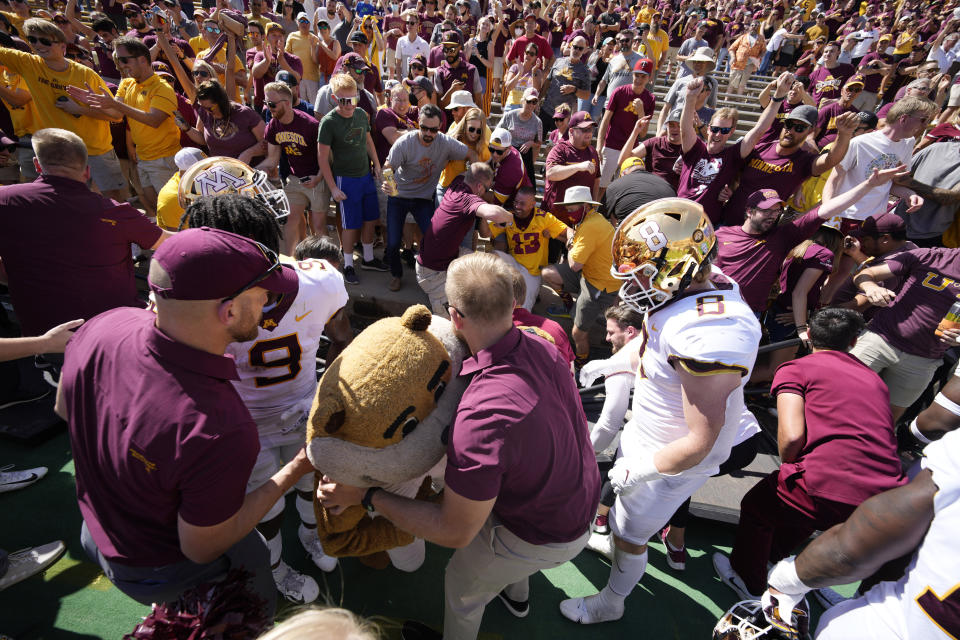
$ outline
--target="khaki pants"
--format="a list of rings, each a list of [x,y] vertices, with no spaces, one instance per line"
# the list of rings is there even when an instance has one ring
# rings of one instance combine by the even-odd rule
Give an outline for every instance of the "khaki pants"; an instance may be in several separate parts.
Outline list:
[[[447,640],[473,640],[477,637],[486,604],[495,598],[505,588],[510,598],[523,601],[529,598],[529,576],[541,570],[556,567],[576,557],[585,546],[589,535],[589,526],[582,536],[572,542],[537,545],[526,542],[512,533],[491,514],[478,534],[470,544],[454,553],[446,568],[444,585],[445,603],[443,638]]]
[[[445,290],[445,285],[447,272],[430,269],[421,264],[418,260],[415,264],[417,282],[420,287],[428,296],[433,314],[448,318],[444,305],[447,301]]]

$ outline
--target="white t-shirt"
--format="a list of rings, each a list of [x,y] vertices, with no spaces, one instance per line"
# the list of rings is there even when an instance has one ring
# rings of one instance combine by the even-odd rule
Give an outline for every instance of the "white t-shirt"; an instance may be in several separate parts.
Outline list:
[[[932,48],[927,57],[927,61],[937,61],[941,73],[946,73],[954,61],[960,59],[957,46],[950,50],[945,50],[941,47]]]
[[[879,37],[877,30],[863,30],[855,32],[851,35],[859,41],[854,47],[851,54],[853,58],[860,58],[869,53],[872,45]]]
[[[913,138],[906,138],[897,142],[891,141],[881,130],[856,137],[852,140],[846,155],[838,166],[844,173],[834,193],[840,195],[858,186],[869,177],[874,169],[885,170],[910,162],[913,148],[917,141]],[[869,191],[853,205],[840,214],[842,217],[863,220],[868,217],[882,215],[886,210],[892,184],[888,182]]]
[[[786,28],[779,28],[772,36],[770,40],[767,44],[766,51],[769,52],[775,52],[779,50],[788,32]]]
[[[422,54],[426,58],[429,54],[430,46],[422,37],[418,36],[411,42],[408,36],[405,35],[398,39],[396,47],[396,54],[401,66],[400,73],[402,77],[408,75],[408,64],[410,59],[418,54]]]
[[[341,18],[338,13],[332,18],[327,15],[326,5],[317,8],[314,15],[314,24],[320,20],[326,20],[330,27],[331,35],[342,22]]]

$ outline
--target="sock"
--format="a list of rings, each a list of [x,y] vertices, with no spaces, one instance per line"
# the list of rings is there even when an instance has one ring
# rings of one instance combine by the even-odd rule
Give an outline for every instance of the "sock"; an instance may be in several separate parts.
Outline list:
[[[348,251],[343,253],[343,264],[344,268],[349,267],[354,267],[354,257],[352,251]]]
[[[363,257],[364,262],[371,262],[374,258],[373,247],[373,243],[362,243],[362,247]]]
[[[312,494],[298,490],[295,502],[296,508],[302,522],[308,529],[316,529],[317,526],[316,517],[312,501],[308,498],[303,496],[309,496]]]
[[[276,569],[280,562],[282,547],[282,538],[279,533],[273,537],[266,540],[266,545],[270,553],[271,568]]]
[[[507,596],[511,599],[518,602],[525,602],[529,600],[529,578],[523,578],[525,579],[507,586],[504,590]]]
[[[607,586],[604,591],[610,590],[609,596],[617,596],[622,600],[628,596],[644,574],[647,563],[647,550],[640,554],[631,554],[615,546],[614,557]]]

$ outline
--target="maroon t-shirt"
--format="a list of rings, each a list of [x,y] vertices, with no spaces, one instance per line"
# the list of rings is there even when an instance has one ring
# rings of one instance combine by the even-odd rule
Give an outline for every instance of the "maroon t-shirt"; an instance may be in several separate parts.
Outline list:
[[[232,517],[244,502],[247,482],[260,448],[257,427],[231,381],[239,379],[233,358],[205,352],[172,340],[155,326],[157,315],[144,309],[112,309],[84,324],[68,344],[60,382],[76,473],[77,496],[81,513],[100,552],[110,561],[132,566],[155,567],[184,561],[178,533],[178,516],[194,526],[214,526]]]
[[[553,51],[549,42],[542,35],[536,34],[531,39],[524,35],[515,39],[506,57],[507,62],[512,63],[523,58],[523,54],[528,44],[532,42],[536,44],[538,51],[538,58],[543,59],[545,63],[553,57]]]
[[[534,314],[522,307],[516,307],[513,312],[513,321],[515,326],[536,327],[541,329],[552,337],[556,347],[566,359],[571,364],[575,359],[575,355],[566,332],[560,324],[553,320]]]
[[[566,139],[558,142],[548,153],[546,161],[546,170],[557,165],[563,166],[591,160],[595,163],[595,169],[593,173],[579,171],[566,179],[559,181],[546,180],[542,208],[549,211],[567,224],[576,222],[569,219],[565,211],[558,207],[554,207],[554,203],[563,201],[566,189],[575,186],[586,186],[592,189],[600,174],[600,165],[598,153],[592,144],[583,149],[578,149]]]
[[[640,98],[645,116],[654,114],[655,98],[653,94],[645,88],[639,96],[634,92],[632,84],[626,84],[615,89],[609,97],[605,109],[612,112],[603,147],[620,150],[623,146],[638,120],[638,114],[634,108],[633,100]]]
[[[419,36],[429,43],[434,29],[436,25],[443,21],[443,15],[436,11],[433,16],[429,16],[425,13],[419,13],[419,19],[420,23],[419,30]]]
[[[682,146],[678,144],[673,144],[669,142],[666,136],[658,136],[653,138],[649,138],[642,143],[646,150],[645,163],[647,170],[667,181],[675,191],[678,189],[682,164],[680,157],[682,153]]]
[[[874,74],[863,74],[864,86],[863,91],[873,93],[877,93],[882,83],[883,73],[876,73]],[[875,61],[880,61],[887,63],[893,61],[885,54],[879,54],[876,52],[870,52],[861,59],[859,66],[860,68],[869,69],[871,64]]]
[[[821,272],[808,293],[806,305],[809,315],[819,307],[820,290],[827,276],[831,273],[833,267],[834,253],[827,248],[815,243],[807,247],[802,258],[798,260],[787,259],[784,263],[780,273],[779,284],[781,293],[777,300],[778,304],[784,308],[792,308],[792,297],[794,289],[802,274],[808,269],[813,269]]]
[[[385,107],[378,110],[375,117],[372,135],[379,161],[382,166],[385,161],[391,145],[384,136],[382,132],[385,128],[395,127],[398,131],[403,132],[409,130],[416,129],[418,125],[416,120],[410,117],[410,110],[404,117],[398,114],[388,107]]]
[[[279,62],[271,62],[265,74],[258,78],[254,78],[254,104],[257,109],[262,108],[264,97],[264,86],[273,81],[277,74],[281,69]],[[298,56],[282,51],[288,65],[302,78],[303,74],[303,67],[302,62]],[[262,51],[258,51],[254,56],[253,64],[255,64],[265,59],[265,55]]]
[[[521,186],[531,186],[531,182],[526,172],[521,155],[516,148],[511,147],[501,161],[496,166],[493,190],[497,196],[506,196],[505,201],[498,197],[504,207],[511,208],[517,191]]]
[[[382,32],[385,33],[390,31],[393,29],[399,29],[402,34],[406,33],[405,24],[405,18],[401,16],[388,16],[390,15],[384,17],[383,21]],[[395,50],[400,36],[391,36],[386,36],[386,44],[388,49]]]
[[[837,101],[830,104],[824,107],[819,110],[817,126],[821,132],[816,141],[817,146],[821,149],[836,140],[838,133],[836,123],[836,119],[841,115],[848,112],[858,112],[859,110],[852,106],[843,106],[841,102]]]
[[[466,184],[462,176],[457,176],[445,192],[439,206],[434,212],[428,229],[424,234],[417,260],[424,266],[435,271],[445,271],[451,262],[458,257],[460,244],[467,232],[473,228],[477,209],[484,203],[483,199],[472,192]]]
[[[844,83],[856,72],[852,65],[845,63],[839,63],[832,69],[828,69],[823,65],[818,66],[809,76],[810,80],[809,92],[817,105],[824,99],[834,99],[840,97],[841,89]]]
[[[211,156],[224,156],[236,158],[244,151],[258,142],[253,129],[263,122],[259,114],[249,107],[235,103],[231,103],[231,112],[229,118],[222,120],[218,120],[206,109],[197,109],[197,114],[204,127],[204,137]]]
[[[774,228],[762,236],[748,234],[739,226],[727,226],[717,229],[718,250],[717,267],[740,286],[742,299],[756,312],[765,311],[772,284],[777,280],[782,262],[793,247],[813,235],[822,223],[818,215],[819,209],[815,209],[790,222]]]
[[[922,248],[903,252],[886,260],[886,264],[894,275],[906,279],[894,302],[878,310],[868,327],[893,346],[905,352],[922,357],[939,359],[949,347],[934,334],[937,325],[960,295],[960,249],[936,248]]]
[[[805,442],[796,461],[781,464],[779,476],[779,495],[796,496],[788,487],[799,479],[804,483],[807,494],[847,504],[856,505],[876,494],[906,483],[898,456],[887,386],[878,375],[850,354],[837,351],[819,351],[781,365],[774,376],[772,391],[775,395],[787,393],[803,396],[804,405]]]
[[[52,327],[76,318],[88,319],[107,310],[123,306],[144,306],[137,295],[130,243],[149,249],[160,238],[161,230],[140,212],[128,204],[120,204],[90,190],[82,183],[66,178],[43,174],[36,182],[5,186],[0,191],[0,255],[8,277],[11,296],[24,336],[41,335]]]
[[[738,187],[724,207],[724,225],[741,225],[745,217],[746,201],[750,194],[760,189],[769,188],[775,189],[783,200],[787,200],[806,179],[812,175],[812,166],[818,155],[801,148],[789,155],[781,156],[777,151],[777,142],[772,142],[762,145],[757,145],[745,162]]]
[[[744,161],[741,155],[741,142],[728,146],[716,154],[709,154],[703,140],[697,139],[688,152],[682,154],[682,168],[678,192],[678,196],[699,202],[715,227],[721,220],[722,206],[718,199],[721,190],[733,180]]]
[[[853,274],[849,274],[844,281],[843,285],[837,290],[830,302],[831,306],[839,306],[854,299],[860,292],[859,288],[853,284]],[[913,242],[906,241],[901,247],[885,254],[875,257],[868,266],[876,266],[884,263],[886,259],[894,256],[904,251],[908,251],[917,248]],[[900,290],[904,280],[896,276],[892,276],[881,283],[883,287],[895,292]],[[861,313],[868,322],[881,307],[870,306]]]
[[[310,115],[295,109],[292,122],[288,124],[282,124],[278,118],[272,118],[266,127],[265,138],[269,144],[279,145],[287,159],[293,175],[299,177],[318,176],[320,172],[318,161],[318,138],[319,122]]]
[[[459,404],[448,447],[445,485],[457,494],[473,501],[495,500],[492,513],[511,533],[534,545],[574,541],[586,532],[599,502],[600,478],[582,405],[567,360],[548,341],[513,328],[496,343],[464,361],[461,375],[474,375]]]

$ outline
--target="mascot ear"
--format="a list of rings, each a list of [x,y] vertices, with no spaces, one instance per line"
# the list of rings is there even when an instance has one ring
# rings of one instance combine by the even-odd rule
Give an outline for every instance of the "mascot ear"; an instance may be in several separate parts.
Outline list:
[[[308,435],[308,439],[334,434],[345,424],[345,411],[340,394],[323,393],[322,397],[319,393],[311,412],[309,423],[310,427]]]

